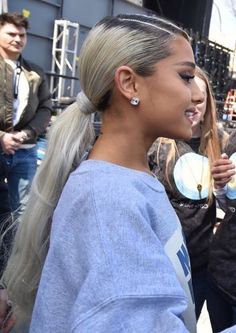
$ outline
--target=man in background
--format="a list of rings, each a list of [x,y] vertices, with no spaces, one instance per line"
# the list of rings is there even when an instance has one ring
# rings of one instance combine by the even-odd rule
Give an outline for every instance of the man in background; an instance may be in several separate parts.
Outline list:
[[[10,209],[14,217],[18,217],[23,210],[28,198],[28,194],[31,182],[36,170],[37,165],[36,142],[39,135],[44,132],[49,123],[51,112],[51,102],[49,88],[44,74],[41,68],[32,63],[25,60],[22,56],[22,52],[27,42],[27,37],[26,32],[29,26],[28,21],[24,16],[18,13],[4,13],[0,15],[0,198],[4,197],[5,206],[7,201],[5,196],[9,196],[9,201]],[[6,190],[7,185],[8,193]]]
[[[14,220],[20,216],[27,202],[30,186],[37,167],[37,155],[36,144],[38,136],[46,130],[50,119],[51,111],[51,100],[48,85],[42,69],[32,63],[25,60],[22,56],[22,52],[27,42],[26,32],[29,26],[28,21],[25,17],[18,13],[4,13],[0,15],[0,233],[2,234],[8,227],[12,216]],[[14,231],[9,231],[4,236],[0,249],[0,277],[8,257],[8,252]]]

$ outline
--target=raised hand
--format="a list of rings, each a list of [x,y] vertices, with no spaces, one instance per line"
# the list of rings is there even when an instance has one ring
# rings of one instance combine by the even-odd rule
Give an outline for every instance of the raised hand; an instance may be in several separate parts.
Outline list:
[[[230,160],[226,154],[222,154],[221,158],[213,162],[211,168],[211,173],[214,180],[214,186],[216,189],[223,188],[232,178],[235,174],[236,172],[234,163]]]

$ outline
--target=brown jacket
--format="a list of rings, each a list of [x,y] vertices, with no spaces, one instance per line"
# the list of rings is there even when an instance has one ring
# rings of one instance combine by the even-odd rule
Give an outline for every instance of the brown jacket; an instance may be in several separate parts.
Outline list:
[[[0,139],[7,132],[24,130],[27,134],[29,139],[24,143],[35,143],[39,134],[44,132],[48,125],[50,118],[52,105],[51,104],[51,98],[48,85],[44,74],[41,68],[30,62],[21,59],[21,66],[29,84],[29,96],[28,103],[22,114],[19,122],[13,128],[13,72],[12,67],[8,64],[0,57]]]

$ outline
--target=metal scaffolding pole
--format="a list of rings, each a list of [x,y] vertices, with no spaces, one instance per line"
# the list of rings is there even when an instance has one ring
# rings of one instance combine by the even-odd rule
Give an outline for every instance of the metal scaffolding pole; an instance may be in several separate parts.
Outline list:
[[[7,0],[0,0],[0,14],[7,12],[8,12],[8,4]]]
[[[50,84],[50,89],[55,101],[56,100],[59,104],[63,97],[73,97],[74,93],[74,87],[76,76],[76,68],[77,52],[78,44],[79,28],[79,24],[70,22],[66,20],[55,20],[54,29],[53,41],[52,54],[52,62]]]

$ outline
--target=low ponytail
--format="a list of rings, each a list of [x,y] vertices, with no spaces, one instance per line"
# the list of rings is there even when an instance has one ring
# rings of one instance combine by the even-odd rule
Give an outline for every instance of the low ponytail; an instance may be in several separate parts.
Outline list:
[[[29,201],[18,225],[13,247],[3,278],[4,284],[6,284],[9,297],[12,301],[15,307],[15,311],[19,320],[24,320],[30,318],[43,265],[48,251],[52,217],[53,213],[65,184],[71,171],[78,166],[84,153],[92,144],[94,140],[94,133],[92,121],[92,113],[94,109],[85,98],[82,92],[76,102],[71,105],[62,113],[51,127],[48,136],[48,145],[45,157],[36,174],[32,183]]]

